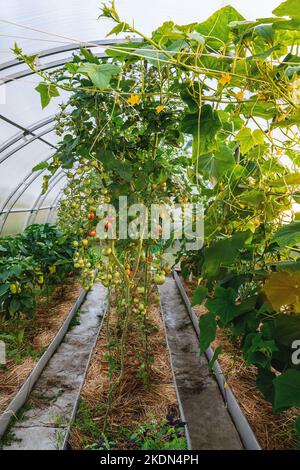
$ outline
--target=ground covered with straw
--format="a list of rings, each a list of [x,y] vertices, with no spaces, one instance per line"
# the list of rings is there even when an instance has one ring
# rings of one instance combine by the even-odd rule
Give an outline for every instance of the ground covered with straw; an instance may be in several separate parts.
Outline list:
[[[133,449],[135,444],[128,438],[138,429],[148,423],[157,423],[166,422],[167,417],[178,418],[178,409],[176,396],[169,359],[169,354],[166,344],[164,327],[159,306],[153,305],[148,309],[149,333],[149,349],[153,357],[148,387],[138,374],[139,366],[139,335],[136,329],[135,322],[130,322],[130,328],[127,335],[124,375],[116,389],[108,419],[107,434],[113,448],[122,449]],[[109,363],[107,355],[107,343],[108,339],[107,330],[104,325],[95,349],[94,354],[81,395],[80,405],[76,420],[72,427],[69,442],[72,449],[84,449],[100,441],[100,448],[103,435],[103,427],[107,408],[109,384],[108,373]],[[112,307],[110,315],[110,331],[116,328],[116,313]]]
[[[0,366],[0,413],[4,412],[6,408],[17,392],[19,390],[41,356],[54,338],[59,329],[79,295],[80,291],[80,285],[76,279],[70,278],[67,285],[63,287],[56,287],[52,293],[49,299],[41,298],[39,303],[34,321],[24,318],[19,318],[7,321],[2,319],[0,322],[0,330],[1,338],[7,338],[7,360],[5,366]]]
[[[213,349],[222,346],[222,352],[218,358],[221,367],[225,377],[240,405],[262,448],[266,450],[284,450],[295,449],[297,445],[297,437],[294,428],[296,418],[300,415],[299,410],[292,409],[276,414],[273,413],[271,404],[268,402],[256,387],[256,368],[253,366],[248,367],[242,357],[240,349],[232,343],[224,330],[218,329],[216,339],[212,345]],[[196,281],[183,281],[189,298],[191,299],[196,286]],[[201,306],[192,307],[198,317],[206,312],[205,308],[202,304]]]

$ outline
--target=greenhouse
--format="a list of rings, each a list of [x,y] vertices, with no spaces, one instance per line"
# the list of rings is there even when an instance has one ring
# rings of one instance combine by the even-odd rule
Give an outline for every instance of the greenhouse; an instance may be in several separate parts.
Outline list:
[[[69,455],[92,455],[102,464],[133,466],[137,454],[143,464],[200,464],[199,451],[291,451],[300,449],[300,157],[299,136],[300,114],[300,0],[268,0],[264,2],[240,0],[201,2],[194,0],[113,1],[51,0],[45,2],[2,0],[0,21],[0,457],[8,451],[67,451]]]

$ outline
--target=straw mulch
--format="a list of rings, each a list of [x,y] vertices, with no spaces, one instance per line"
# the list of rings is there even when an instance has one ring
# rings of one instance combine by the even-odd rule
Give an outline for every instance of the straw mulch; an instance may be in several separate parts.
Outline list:
[[[160,421],[164,420],[169,413],[178,417],[177,401],[165,338],[164,326],[158,306],[151,306],[148,312],[148,316],[152,326],[149,338],[149,346],[153,359],[149,388],[145,387],[137,375],[141,356],[140,333],[136,328],[134,320],[130,324],[132,329],[128,331],[126,343],[125,374],[116,390],[109,418],[108,433],[117,448],[125,450],[128,445],[128,433],[136,430],[139,425],[147,423],[152,419]],[[108,385],[107,338],[104,326],[96,346],[93,357],[81,395],[81,403],[76,421],[72,427],[69,442],[72,449],[82,449],[87,445],[100,441],[103,428],[104,417],[107,406]],[[113,308],[110,315],[110,332],[114,329],[116,321],[116,314]],[[83,405],[88,410],[89,424],[84,423],[84,416],[80,411]],[[122,431],[126,430],[125,437]]]
[[[278,414],[273,413],[271,404],[266,400],[256,387],[256,369],[254,366],[248,367],[242,358],[240,350],[230,341],[224,330],[219,329],[217,333],[217,337],[212,346],[215,350],[218,346],[222,346],[222,354],[217,358],[227,381],[231,388],[263,449],[268,450],[282,450],[295,449],[297,442],[297,438],[294,431],[294,424],[296,419],[300,414],[299,410],[295,409],[291,409]],[[195,282],[183,281],[188,295],[191,299],[195,286]],[[206,312],[204,305],[193,308],[198,317]]]
[[[0,413],[4,412],[6,408],[33,369],[39,358],[54,338],[59,328],[71,309],[80,292],[80,286],[78,282],[71,278],[68,285],[62,291],[60,287],[56,288],[52,297],[48,304],[43,298],[38,307],[34,321],[25,319],[6,321],[1,320],[0,325],[0,332],[5,333],[14,332],[24,329],[24,338],[22,342],[18,347],[20,354],[20,361],[13,358],[9,358],[5,367],[0,368]]]

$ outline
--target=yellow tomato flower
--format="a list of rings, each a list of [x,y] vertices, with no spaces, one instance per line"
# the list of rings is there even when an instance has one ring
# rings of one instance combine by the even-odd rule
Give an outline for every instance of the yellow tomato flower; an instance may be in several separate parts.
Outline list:
[[[231,75],[230,74],[226,72],[227,73],[222,73],[220,80],[219,78],[219,83],[223,85],[225,85],[229,83],[230,83],[231,79]]]
[[[241,90],[235,94],[235,97],[239,100],[243,100],[244,98],[244,91]]]
[[[276,121],[279,122],[284,121],[286,118],[286,114],[283,113],[283,114],[278,115]]]
[[[266,97],[264,93],[260,92],[258,92],[257,95],[257,99],[261,101],[265,101],[266,99]]]
[[[165,108],[165,106],[164,105],[160,105],[156,107],[156,112],[158,113],[162,112]]]
[[[134,106],[138,104],[139,104],[140,98],[140,96],[135,94],[131,94],[130,99],[129,97],[127,101],[130,105]]]
[[[227,389],[228,387],[228,386],[227,382],[224,382],[224,389]]]
[[[56,265],[53,265],[49,267],[49,273],[51,274],[55,274],[56,272]]]

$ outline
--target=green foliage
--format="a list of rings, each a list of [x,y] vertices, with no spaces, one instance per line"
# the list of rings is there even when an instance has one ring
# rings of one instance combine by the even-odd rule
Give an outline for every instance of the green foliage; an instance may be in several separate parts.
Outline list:
[[[245,127],[240,130],[236,136],[237,139],[240,144],[241,152],[244,154],[248,152],[253,146],[258,145],[264,145],[264,136],[263,132],[259,129],[257,129],[252,132],[250,128]]]
[[[201,114],[197,113],[188,113],[183,118],[180,125],[180,130],[185,133],[193,135],[193,157],[195,158],[199,155],[203,154],[217,147],[215,138],[217,133],[221,128],[221,122],[217,111],[214,111],[212,107],[208,104],[204,104],[201,108]]]
[[[128,195],[129,203],[142,202],[147,205],[170,200],[180,204],[201,199],[204,209],[205,245],[196,253],[187,253],[185,239],[178,255],[185,277],[191,272],[201,279],[201,288],[195,294],[195,303],[201,303],[207,294],[208,313],[200,318],[200,349],[205,351],[215,336],[217,327],[226,328],[240,347],[246,362],[258,368],[258,386],[273,403],[275,410],[299,404],[291,387],[290,378],[298,379],[299,370],[291,362],[290,341],[299,311],[298,246],[299,220],[284,224],[294,202],[300,200],[299,157],[299,56],[299,0],[288,0],[275,9],[273,17],[247,21],[231,5],[220,9],[204,22],[180,26],[168,20],[148,37],[121,19],[113,3],[102,7],[102,16],[115,22],[111,34],[126,32],[144,39],[144,43],[129,43],[108,48],[110,59],[97,57],[84,48],[65,67],[47,73],[39,71],[43,81],[38,87],[44,107],[61,88],[72,93],[57,118],[57,131],[61,138],[56,155],[48,165],[36,166],[36,170],[48,169],[43,185],[45,189],[51,176],[60,168],[68,170],[67,199],[61,203],[60,222],[87,245],[91,243],[89,234],[101,220],[97,217],[92,222],[85,216],[91,209],[110,202],[116,206],[119,195]],[[98,264],[100,280],[109,287],[118,287],[126,298],[126,286],[133,290],[138,287],[129,278],[147,265],[159,271],[156,280],[164,280],[162,256],[164,244],[152,241],[141,246],[124,240],[118,240],[105,248],[107,263],[90,261],[90,249],[80,245],[75,254],[75,262],[92,286],[91,271]],[[15,53],[36,73],[35,56],[26,56],[16,44]],[[139,262],[143,252],[145,260],[154,252],[157,259]],[[286,154],[294,166],[287,166],[281,154]],[[0,292],[3,297],[8,292],[5,286]],[[114,279],[116,270],[122,280]],[[127,314],[121,307],[122,319]],[[65,112],[69,105],[71,116]],[[274,378],[272,368],[279,376]]]
[[[295,221],[287,225],[280,227],[274,235],[272,239],[272,243],[276,243],[281,247],[285,248],[283,247],[289,246],[291,247],[299,243],[300,243],[300,221]]]
[[[215,317],[213,313],[209,313],[200,316],[199,321],[200,335],[199,342],[200,348],[200,352],[203,353],[207,350],[212,341],[215,339],[217,328],[217,323],[215,319]]]
[[[43,109],[48,105],[53,97],[57,97],[59,96],[59,92],[54,84],[50,84],[43,82],[42,82],[34,89],[40,93],[41,103]]]
[[[281,411],[287,409],[291,407],[300,407],[300,372],[293,369],[288,369],[279,376],[273,380],[274,388],[274,401],[273,406],[275,411]]]
[[[272,13],[277,16],[288,16],[292,18],[300,19],[300,8],[299,10],[300,5],[299,0],[287,0],[282,3],[276,8],[274,9]]]
[[[98,89],[103,90],[108,87],[113,76],[117,75],[120,71],[120,68],[118,66],[111,64],[90,64],[86,63],[88,64],[84,64],[78,68],[78,73],[86,74],[90,78],[93,83]]]
[[[21,234],[14,237],[5,237],[0,240],[0,314],[6,318],[11,318],[22,313],[30,318],[34,317],[38,296],[44,286],[56,284],[62,284],[68,275],[73,272],[73,257],[74,249],[72,245],[74,238],[55,226],[46,225],[31,225]]]
[[[187,445],[185,437],[183,423],[179,420],[173,420],[167,422],[154,420],[139,427],[130,437],[131,444],[134,448],[142,450],[187,450]]]
[[[230,238],[225,238],[218,241],[214,243],[209,247],[204,250],[204,263],[202,269],[202,271],[206,278],[218,278],[222,272],[222,268],[226,269],[226,266],[232,265],[239,254],[240,250],[244,247],[246,242],[251,236],[250,232],[241,232],[237,233]]]
[[[229,6],[225,6],[213,14],[205,21],[196,25],[196,31],[200,33],[204,36],[206,40],[206,44],[217,50],[222,49],[229,39],[231,30],[229,26],[231,22],[244,20],[243,16],[238,13],[233,7]]]
[[[199,286],[194,292],[192,300],[192,306],[199,305],[201,304],[206,297],[208,292],[208,289],[202,286]]]

